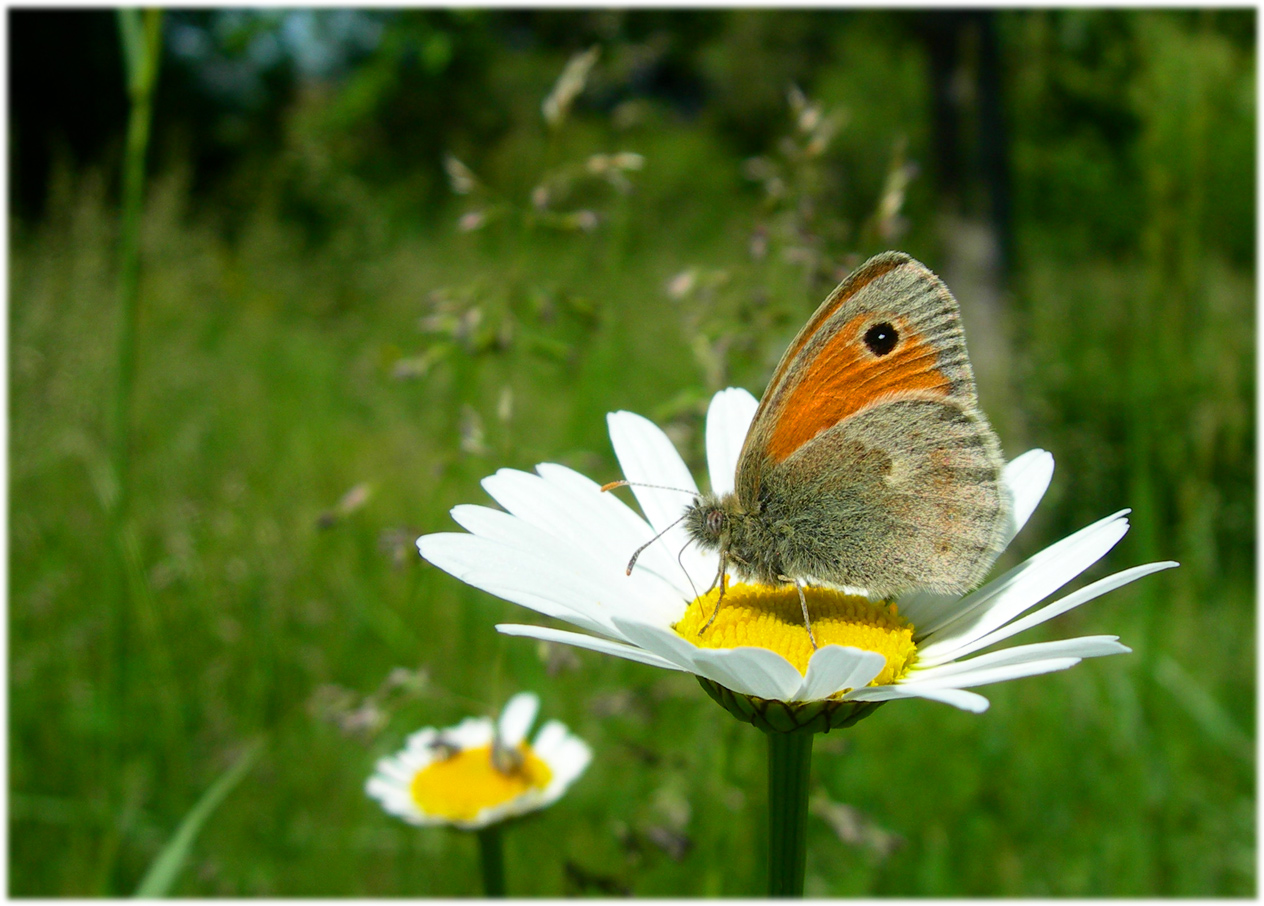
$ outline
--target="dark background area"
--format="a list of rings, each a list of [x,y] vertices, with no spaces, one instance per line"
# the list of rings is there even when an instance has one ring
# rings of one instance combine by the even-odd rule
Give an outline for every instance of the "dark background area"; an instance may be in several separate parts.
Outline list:
[[[713,132],[731,155],[753,155],[769,151],[785,113],[785,86],[795,84],[810,96],[842,67],[835,38],[842,31],[879,33],[883,43],[919,57],[926,83],[926,123],[902,123],[896,133],[922,132],[921,160],[938,198],[992,218],[1008,233],[1014,144],[1082,145],[1117,194],[1143,190],[1138,149],[1143,124],[1126,86],[1147,63],[1137,15],[1118,10],[1050,12],[1047,42],[1028,63],[1041,71],[1040,110],[1027,110],[1014,66],[1021,54],[1014,24],[1023,18],[994,11],[733,11],[359,10],[336,11],[172,10],[167,15],[162,71],[155,110],[155,169],[187,168],[195,198],[229,209],[279,181],[295,203],[320,208],[319,186],[303,186],[293,143],[317,139],[340,167],[384,193],[402,189],[418,216],[447,195],[442,156],[492,146],[511,135],[524,105],[504,84],[507,57],[544,59],[604,44],[611,69],[586,90],[580,108],[604,116],[630,100],[653,102],[662,116]],[[118,167],[127,108],[113,11],[11,10],[10,155],[13,213],[26,220],[43,214],[53,165]],[[1058,199],[1048,185],[1062,173],[1035,174],[1034,198],[1018,197],[1028,218],[1035,204],[1059,204],[1043,213],[1091,234],[1099,248],[1118,251],[1135,239],[1136,194],[1113,215],[1085,197]],[[1242,53],[1254,48],[1253,22],[1241,10],[1173,10],[1167,17],[1182,31],[1211,34]],[[1248,198],[1222,193],[1206,225],[1242,264],[1255,252]],[[1213,147],[1206,154],[1244,154],[1251,148]]]

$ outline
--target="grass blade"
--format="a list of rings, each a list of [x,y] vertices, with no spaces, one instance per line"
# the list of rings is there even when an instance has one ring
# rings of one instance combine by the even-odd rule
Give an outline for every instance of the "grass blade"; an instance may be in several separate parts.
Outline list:
[[[251,746],[204,794],[183,820],[171,839],[155,859],[137,888],[134,896],[140,898],[155,898],[167,895],[186,860],[194,842],[203,824],[254,764],[262,750],[262,742],[258,741]]]

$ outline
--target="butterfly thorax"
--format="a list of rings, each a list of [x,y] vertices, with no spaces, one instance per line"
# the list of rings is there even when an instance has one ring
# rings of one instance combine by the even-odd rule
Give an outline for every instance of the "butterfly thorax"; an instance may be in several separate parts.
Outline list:
[[[743,579],[751,579],[768,584],[780,584],[786,571],[782,555],[786,527],[768,520],[760,507],[747,507],[734,492],[720,496],[703,495],[687,508],[684,523],[688,534],[704,550],[719,552]]]

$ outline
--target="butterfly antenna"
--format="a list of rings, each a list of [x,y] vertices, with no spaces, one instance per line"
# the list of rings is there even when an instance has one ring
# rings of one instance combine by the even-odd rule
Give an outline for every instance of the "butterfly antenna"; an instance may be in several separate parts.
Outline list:
[[[625,480],[619,480],[602,485],[599,491],[606,492],[621,487],[641,487],[673,491],[697,496],[697,491],[693,491],[681,488],[636,482],[632,482]]]
[[[665,534],[685,519],[688,514],[686,513],[658,533],[634,552],[629,562],[625,573],[630,576],[634,566],[641,553]]]

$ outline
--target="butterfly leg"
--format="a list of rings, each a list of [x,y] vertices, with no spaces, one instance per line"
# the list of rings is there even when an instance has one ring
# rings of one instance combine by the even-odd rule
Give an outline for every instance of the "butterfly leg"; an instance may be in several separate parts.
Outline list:
[[[802,580],[785,576],[778,576],[779,580],[794,583],[800,599],[805,626],[811,642],[813,649],[817,651],[818,647],[813,634]]]
[[[715,607],[710,617],[704,626],[699,630],[698,635],[701,636],[712,624],[716,618],[723,600],[726,588],[725,576],[727,561],[727,556],[723,552],[720,557],[720,563],[718,572],[716,578],[713,582],[711,588],[714,588],[718,582],[720,589],[720,594],[718,595]]]

